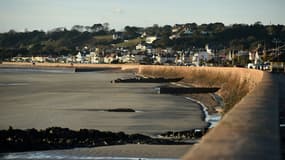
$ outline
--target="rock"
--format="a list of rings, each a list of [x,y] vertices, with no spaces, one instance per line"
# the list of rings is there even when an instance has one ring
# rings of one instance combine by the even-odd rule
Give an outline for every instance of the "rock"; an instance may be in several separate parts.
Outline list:
[[[71,130],[67,128],[53,127],[42,130],[30,129],[24,130],[14,129],[13,130],[11,126],[8,130],[0,130],[0,153],[6,152],[33,151],[38,150],[61,149],[67,149],[77,147],[90,147],[111,145],[128,144],[126,143],[133,144],[186,144],[182,142],[176,142],[171,140],[154,138],[140,134],[135,134],[129,135],[122,132],[115,133],[113,132],[104,132],[96,130],[90,129],[81,129],[78,131]],[[181,133],[178,134],[181,135]]]
[[[133,109],[127,108],[118,108],[116,109],[111,109],[105,110],[108,112],[137,112]]]

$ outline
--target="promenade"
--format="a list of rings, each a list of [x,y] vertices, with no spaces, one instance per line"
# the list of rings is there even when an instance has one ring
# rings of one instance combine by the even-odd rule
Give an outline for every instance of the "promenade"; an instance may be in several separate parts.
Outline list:
[[[285,124],[284,126],[285,122],[285,74],[280,74],[278,79],[279,81],[279,100],[280,116],[280,124],[282,127],[280,129],[281,147],[281,152],[283,160],[285,157]]]
[[[279,106],[284,99],[284,87],[278,86],[284,83],[284,76],[265,73],[262,80],[256,88],[239,102],[231,111],[227,113],[218,125],[205,136],[202,138],[201,142],[193,146],[189,152],[182,158],[188,160],[201,159],[199,160],[226,159],[233,159],[250,160],[254,159],[277,160],[281,159],[280,148],[279,119]],[[279,79],[280,84],[278,82]]]

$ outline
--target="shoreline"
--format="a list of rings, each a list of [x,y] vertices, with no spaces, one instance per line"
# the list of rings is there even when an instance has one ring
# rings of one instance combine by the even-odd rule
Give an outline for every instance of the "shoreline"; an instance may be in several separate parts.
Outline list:
[[[200,105],[203,103],[201,102],[200,101],[201,104],[198,103],[198,104],[203,107],[203,106],[206,107],[204,105]],[[206,108],[203,108],[204,112],[205,115],[206,113],[204,109]],[[177,134],[179,132],[178,130]],[[173,145],[172,143],[171,147]],[[164,138],[167,139],[169,138]],[[188,144],[191,145],[193,144]],[[109,146],[112,147],[114,146]],[[196,101],[195,103],[197,103]],[[204,120],[206,120],[205,118]],[[189,99],[188,98],[188,100],[189,100]],[[193,102],[193,101],[192,100],[192,102]],[[182,137],[182,136],[181,135],[181,137]]]
[[[157,145],[135,144],[128,144],[126,145],[108,146],[88,148],[80,148],[60,150],[37,151],[27,152],[21,152],[0,154],[0,159],[31,159],[33,158],[38,160],[43,159],[47,159],[47,157],[51,157],[48,159],[62,159],[66,160],[75,159],[82,159],[87,158],[85,159],[107,160],[107,159],[116,160],[116,159],[120,160],[124,159],[129,160],[137,160],[141,159],[146,160],[177,160],[181,158],[193,145]]]
[[[112,146],[130,144],[137,144],[176,145],[192,145],[192,142],[178,141],[172,139],[158,138],[154,138],[141,134],[127,134],[121,131],[121,132],[100,131],[95,129],[88,129],[72,130],[68,128],[54,127],[47,128],[43,130],[31,129],[27,129],[23,130],[19,129],[14,129],[10,126],[8,130],[0,130],[0,153],[18,152],[29,151],[53,150],[60,149],[66,149],[90,147]],[[192,134],[193,135],[192,139],[199,138],[199,135],[194,134],[194,130]]]
[[[195,103],[197,103],[201,107],[204,114],[203,120],[208,123],[209,123],[209,125],[208,129],[212,128],[218,124],[218,123],[222,118],[222,109],[217,109],[217,107],[222,108],[224,107],[224,103],[221,97],[220,97],[214,93],[204,93],[198,94],[192,93],[194,94],[184,94],[185,98]],[[169,83],[172,85],[185,88],[190,87],[194,87],[190,84],[186,83],[172,82],[173,83]],[[208,95],[210,94],[211,96],[209,97]]]
[[[28,63],[22,62],[24,63],[16,62],[2,62],[4,63],[0,64],[0,68],[11,67],[17,67],[21,68],[24,67],[28,67],[33,68],[31,67],[38,68],[36,67],[43,68],[70,68],[86,69],[95,68],[106,68],[110,69],[111,68],[116,69],[120,69],[123,71],[136,71],[138,70],[140,65],[138,64],[91,64],[73,63],[74,64],[68,63],[35,63],[35,65],[31,64],[33,63]]]
[[[214,114],[215,113],[209,114],[208,109],[208,107],[206,106],[200,101],[190,97],[184,97],[187,99],[198,104],[202,107],[202,111],[203,111],[205,118],[204,116],[204,121],[208,123],[209,123],[209,125],[208,129],[215,127],[219,122],[221,120],[222,116],[218,113]]]
[[[2,129],[8,129],[8,124],[15,128],[30,128],[43,129],[44,127],[57,126],[78,130],[81,128],[95,128],[104,131],[109,131],[116,132],[123,131],[126,133],[142,133],[146,135],[154,135],[155,137],[159,134],[169,131],[182,131],[191,128],[201,128],[207,125],[199,118],[202,113],[198,105],[187,100],[184,97],[168,95],[156,95],[152,89],[159,84],[111,84],[108,80],[126,75],[126,73],[112,73],[96,72],[84,74],[47,74],[45,73],[41,74],[26,73],[22,74],[14,73],[4,74],[0,82],[4,84],[5,92],[2,92],[1,100],[2,116]],[[100,109],[107,109],[122,108],[127,107],[141,112],[126,112],[122,113],[108,112],[100,112]],[[163,146],[163,148],[180,148],[180,145],[172,144]],[[185,143],[181,145],[185,146],[184,150],[187,151],[193,143],[188,142],[186,148]],[[113,102],[105,100],[106,95],[100,93],[107,93]],[[143,152],[146,145],[137,145]],[[73,121],[72,126],[68,123],[71,119]],[[173,103],[179,105],[179,107],[173,107]],[[163,138],[164,142],[172,139]],[[115,116],[115,121],[110,118]],[[18,86],[24,83],[28,85]],[[17,99],[17,101],[11,101],[11,99]],[[13,141],[12,138],[4,138]],[[41,101],[34,101],[35,98]],[[61,142],[70,142],[70,140],[65,141]],[[153,108],[148,106],[157,106]],[[148,148],[153,146],[149,144]],[[108,146],[112,148],[117,146]],[[17,86],[9,84],[17,84]],[[46,99],[47,95],[50,98]],[[144,143],[139,141],[138,143]],[[153,149],[159,149],[159,147]]]

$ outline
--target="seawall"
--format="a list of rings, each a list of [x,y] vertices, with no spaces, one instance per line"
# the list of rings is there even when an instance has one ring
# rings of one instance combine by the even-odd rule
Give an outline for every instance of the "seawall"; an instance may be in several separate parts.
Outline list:
[[[268,73],[264,73],[263,79],[253,91],[246,96],[226,114],[216,127],[203,137],[201,141],[190,150],[183,158],[185,160],[199,159],[203,160],[216,159],[229,159],[252,160],[252,159],[277,160],[281,160],[280,147],[279,122],[278,89],[278,84],[277,84],[274,76]]]
[[[233,68],[211,67],[192,67],[170,66],[140,66],[138,73],[146,76],[161,77],[173,78],[174,77],[184,77],[183,82],[188,83],[194,86],[199,87],[220,88],[217,94],[222,97],[225,103],[225,112],[229,111],[232,107],[236,104],[247,94],[255,88],[259,82],[261,82],[264,72],[256,70],[251,70],[243,68]]]
[[[218,93],[224,100],[227,106],[227,112],[217,126],[210,130],[206,135],[202,137],[201,141],[193,146],[190,150],[182,159],[187,160],[201,159],[202,160],[225,159],[239,159],[243,160],[262,159],[278,160],[281,159],[280,144],[279,121],[279,97],[277,76],[266,72],[239,68],[207,68],[169,67],[153,66],[151,67],[140,67],[139,71],[141,74],[153,76],[163,76],[176,77],[184,76],[184,81],[192,84],[196,86],[221,87]]]

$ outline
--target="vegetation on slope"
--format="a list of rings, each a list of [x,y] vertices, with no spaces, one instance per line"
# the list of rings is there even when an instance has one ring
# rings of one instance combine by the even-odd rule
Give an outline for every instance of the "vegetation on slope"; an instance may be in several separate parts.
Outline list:
[[[236,50],[243,49],[243,50],[256,48],[259,45],[268,48],[274,48],[276,44],[272,40],[277,37],[281,42],[285,40],[285,25],[264,25],[259,22],[257,22],[251,25],[243,24],[237,24],[226,26],[222,23],[214,23],[197,25],[196,23],[190,23],[171,26],[169,25],[162,26],[154,25],[146,28],[131,26],[126,26],[120,34],[123,36],[123,39],[112,40],[110,36],[117,32],[113,29],[109,29],[108,24],[95,24],[91,26],[87,26],[75,25],[69,30],[65,28],[57,28],[47,32],[36,30],[32,31],[18,32],[11,30],[5,33],[0,33],[0,58],[7,58],[19,55],[26,56],[54,56],[72,54],[76,54],[79,49],[85,46],[94,47],[100,46],[104,48],[112,47],[112,44],[117,44],[116,47],[130,47],[130,49],[134,49],[135,45],[139,42],[139,38],[144,32],[148,36],[158,36],[159,38],[153,45],[154,49],[155,47],[166,48],[170,47],[179,50],[187,50],[195,48],[204,48],[205,44],[209,44],[212,49],[217,50],[227,49]],[[180,29],[177,33],[172,31],[176,28],[180,26]],[[170,39],[169,37],[175,35],[179,38]],[[185,30],[188,30],[192,34],[185,34]],[[125,40],[128,40],[128,43],[121,43]]]

